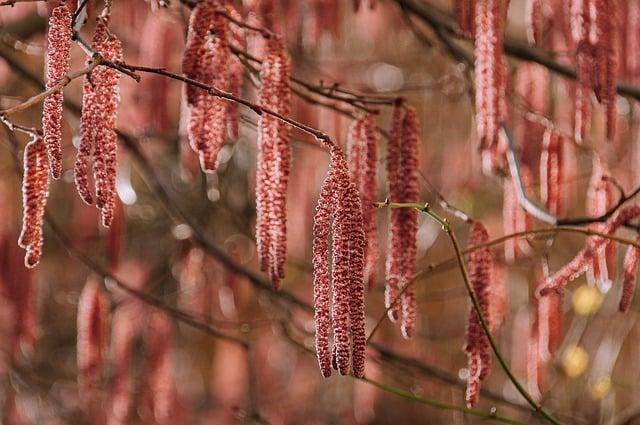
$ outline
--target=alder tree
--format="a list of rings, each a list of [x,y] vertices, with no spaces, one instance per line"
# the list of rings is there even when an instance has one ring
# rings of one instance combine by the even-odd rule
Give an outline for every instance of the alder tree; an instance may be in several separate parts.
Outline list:
[[[634,297],[640,254],[640,119],[640,1],[613,0],[0,0],[0,213],[0,410],[4,424],[434,423],[585,423],[630,424],[640,420],[637,307]]]

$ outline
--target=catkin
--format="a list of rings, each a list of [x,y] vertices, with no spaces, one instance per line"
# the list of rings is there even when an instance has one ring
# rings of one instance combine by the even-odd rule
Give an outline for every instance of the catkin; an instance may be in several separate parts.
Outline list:
[[[465,350],[468,356],[468,366],[469,374],[466,395],[466,402],[469,407],[474,406],[477,402],[479,394],[480,382],[488,376],[491,363],[491,350],[487,336],[483,332],[480,320],[473,306],[471,305],[468,319]],[[474,251],[469,254],[468,264],[469,280],[485,320],[489,319],[489,291],[490,281],[493,265],[493,257],[489,248],[485,247]],[[473,221],[469,242],[471,246],[481,245],[489,240],[489,235],[484,225],[478,221]]]
[[[17,244],[26,249],[25,260],[25,266],[31,268],[37,265],[41,257],[43,241],[42,229],[46,203],[49,191],[48,161],[44,142],[40,136],[34,136],[24,149],[24,173],[22,186],[23,210],[22,231]]]
[[[389,317],[392,321],[401,320],[401,331],[405,338],[411,338],[415,325],[416,313],[415,289],[412,281],[415,273],[417,220],[417,210],[404,209],[390,209],[390,224],[388,245],[389,253],[386,264],[385,306],[389,312]],[[418,171],[418,136],[419,132],[417,115],[414,108],[399,104],[394,109],[388,146],[387,163],[388,197],[393,202],[404,202],[413,203],[418,202],[419,195],[417,175]],[[395,301],[401,292],[400,302]]]
[[[77,326],[77,357],[79,389],[81,397],[87,401],[91,399],[90,395],[99,383],[103,372],[104,358],[106,346],[106,338],[107,330],[106,326],[107,308],[107,302],[98,282],[94,280],[89,280],[83,289],[78,303]]]
[[[47,36],[46,67],[46,88],[50,89],[57,85],[66,75],[69,69],[71,42],[71,15],[66,5],[62,4],[51,11]],[[58,179],[62,173],[62,153],[61,149],[62,139],[62,126],[63,98],[62,91],[58,91],[47,96],[44,101],[42,121],[43,137],[47,150],[52,178]]]
[[[269,114],[261,114],[258,125],[258,152],[256,178],[256,237],[261,270],[266,271],[269,275],[274,288],[279,288],[281,279],[284,278],[284,267],[286,258],[286,196],[291,165],[291,153],[289,143],[289,125]],[[282,39],[274,37],[268,40],[266,58],[263,63],[260,76],[262,83],[259,98],[260,105],[286,116],[290,110],[290,94],[289,83],[290,67],[289,60]]]

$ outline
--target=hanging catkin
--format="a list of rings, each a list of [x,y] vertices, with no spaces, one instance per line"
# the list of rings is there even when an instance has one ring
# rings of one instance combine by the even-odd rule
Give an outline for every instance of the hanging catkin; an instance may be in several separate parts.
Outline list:
[[[468,318],[465,352],[468,356],[468,378],[466,394],[466,403],[470,408],[478,402],[481,381],[485,379],[488,375],[491,363],[491,350],[487,336],[483,332],[480,320],[473,306],[471,306]],[[473,250],[469,255],[468,264],[469,279],[482,313],[486,321],[489,316],[489,287],[493,264],[493,257],[489,247]],[[474,246],[482,244],[489,240],[489,235],[484,225],[478,221],[473,221],[468,245]]]
[[[506,117],[506,103],[505,99],[506,83],[506,63],[503,52],[502,44],[505,18],[508,2],[503,0],[488,0],[475,2],[475,74],[476,96],[476,120],[477,132],[480,143],[479,147],[482,153],[483,169],[491,170],[498,166],[502,161],[503,146],[499,142],[500,127],[501,123]]]
[[[594,93],[598,102],[604,105],[606,113],[606,135],[608,140],[613,140],[615,135],[616,113],[617,56],[616,0],[573,0],[571,4],[571,24],[573,39],[576,45],[576,65],[578,85],[575,102],[575,137],[576,141],[582,141],[586,133],[590,109],[590,94]]]
[[[80,195],[85,202],[90,204],[94,201],[89,186],[88,169],[90,160],[93,159],[93,178],[95,189],[96,205],[101,213],[103,226],[109,227],[114,217],[116,190],[115,185],[117,160],[116,156],[117,144],[116,125],[117,111],[120,100],[119,80],[120,75],[117,70],[103,66],[99,66],[85,80],[83,87],[83,103],[80,130],[80,141],[74,169],[76,186]],[[106,59],[112,61],[122,61],[123,56],[121,43],[114,34],[110,33],[107,27],[106,19],[101,19],[97,24],[92,42],[92,48],[99,53]]]
[[[386,264],[385,306],[389,311],[389,317],[393,322],[401,318],[401,330],[405,338],[411,338],[415,324],[416,312],[415,290],[412,282],[415,272],[417,220],[417,211],[413,209],[390,209],[389,239],[388,244],[389,253]],[[388,196],[391,202],[410,203],[418,202],[419,194],[417,176],[418,168],[418,121],[415,109],[399,103],[394,109],[388,145],[387,165]],[[400,303],[396,300],[401,292]]]
[[[600,157],[596,155],[593,160],[593,169],[587,193],[586,210],[588,215],[592,217],[597,217],[606,213],[609,209],[613,207],[616,201],[611,177],[606,165]],[[590,284],[597,284],[600,289],[604,292],[608,289],[612,280],[615,275],[616,244],[605,244],[603,247],[596,251],[588,270],[587,277]],[[590,228],[597,230],[603,229],[606,224],[598,223],[590,225]]]
[[[281,279],[284,278],[284,269],[286,253],[286,197],[290,168],[291,154],[288,140],[289,136],[289,125],[268,114],[261,114],[258,125],[258,148],[256,178],[256,238],[261,270],[266,271],[269,275],[274,287],[279,288]],[[289,59],[282,40],[273,36],[267,41],[266,56],[260,73],[261,83],[259,105],[286,116],[290,110],[290,95],[289,82],[290,68]]]
[[[77,326],[77,357],[79,393],[84,400],[89,401],[92,393],[99,383],[102,376],[107,332],[106,323],[107,311],[107,302],[98,282],[90,279],[85,285],[78,301]]]
[[[454,10],[457,24],[460,31],[463,34],[467,37],[473,38],[475,31],[475,7],[476,0],[455,0],[454,6]]]
[[[25,248],[25,266],[31,268],[37,265],[41,257],[43,240],[42,229],[46,203],[49,191],[48,161],[44,142],[40,136],[34,136],[26,146],[24,152],[24,173],[22,186],[23,208],[23,218],[22,231],[18,243],[20,247]]]
[[[628,311],[632,301],[635,290],[638,270],[638,265],[640,258],[640,249],[634,246],[629,246],[624,258],[623,269],[623,279],[621,292],[621,296],[619,304],[619,310],[623,312]],[[640,242],[637,238],[636,243]]]
[[[71,15],[66,5],[62,4],[51,11],[47,36],[46,69],[46,88],[50,89],[58,84],[66,75],[69,69],[71,41]],[[61,90],[47,96],[44,100],[42,122],[44,143],[47,149],[51,174],[56,180],[62,173],[62,154],[61,150],[62,136],[63,95]]]
[[[347,165],[339,148],[332,145],[330,170],[322,186],[314,221],[313,234],[314,296],[316,330],[316,349],[321,371],[324,377],[331,376],[331,364],[343,375],[349,374],[350,367],[355,377],[362,377],[364,373],[366,336],[365,331],[364,298],[364,278],[365,238],[360,200],[356,186],[350,179]],[[329,273],[329,238],[331,234],[332,267]],[[333,327],[334,344],[330,348],[330,338],[331,327]]]
[[[351,178],[359,190],[367,244],[365,266],[365,279],[368,288],[372,289],[375,284],[377,258],[378,254],[376,212],[376,207],[372,204],[376,201],[377,191],[376,169],[377,157],[376,149],[377,143],[374,117],[371,113],[359,117],[355,120],[349,130],[348,145],[348,154]]]
[[[218,153],[226,141],[226,129],[227,105],[225,100],[211,95],[197,87],[191,96],[191,108],[189,117],[188,132],[189,141],[192,149],[198,153],[202,170],[206,172],[212,172],[216,171]],[[227,75],[228,69],[229,51],[227,41],[229,26],[227,20],[219,14],[213,14],[213,30],[215,35],[207,40],[204,46],[200,49],[201,55],[198,59],[195,75],[200,82],[219,88],[226,89],[228,80]]]
[[[190,16],[187,34],[187,38],[182,63],[182,71],[185,76],[192,79],[199,80],[201,68],[199,64],[200,60],[204,53],[208,33],[213,24],[216,9],[219,5],[219,1],[215,0],[205,0],[196,4]],[[187,100],[189,105],[194,104],[196,99],[199,95],[199,89],[191,85],[186,85],[185,88]]]
[[[543,148],[540,160],[540,181],[541,199],[544,203],[547,210],[552,214],[560,217],[564,211],[563,199],[564,185],[563,137],[556,131],[552,128],[546,128],[543,138]]]

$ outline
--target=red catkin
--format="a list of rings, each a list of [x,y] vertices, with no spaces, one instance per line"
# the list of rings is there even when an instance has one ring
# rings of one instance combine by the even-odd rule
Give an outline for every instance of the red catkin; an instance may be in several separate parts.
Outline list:
[[[343,375],[348,375],[350,368],[355,376],[360,377],[364,376],[366,338],[365,331],[364,298],[365,235],[359,196],[356,186],[350,179],[346,163],[339,148],[334,145],[331,149],[331,165],[328,175],[323,184],[314,221],[313,243],[314,285],[314,299],[316,327],[316,348],[321,371],[324,377],[331,375],[331,364]],[[328,240],[332,229],[332,255],[331,278],[329,278],[329,249]],[[329,348],[329,333],[333,325],[334,346]]]
[[[226,101],[218,97],[208,94],[201,89],[196,87],[196,92],[191,100],[191,108],[189,117],[188,132],[189,141],[192,149],[198,153],[201,167],[204,172],[216,172],[218,154],[226,140],[226,130],[227,108]],[[227,36],[229,29],[228,21],[219,14],[214,14],[213,19],[213,28],[215,36],[207,40],[200,52],[200,56],[197,63],[196,78],[203,83],[216,87],[226,89],[229,55]]]
[[[563,215],[564,209],[563,201],[564,185],[563,155],[564,149],[562,136],[552,128],[546,128],[543,138],[543,148],[540,161],[540,180],[541,198],[545,205],[545,208],[552,214],[558,216]]]
[[[51,11],[47,36],[46,69],[46,88],[50,89],[57,85],[66,75],[69,69],[71,42],[71,15],[66,5],[62,4]],[[62,175],[62,151],[61,153],[63,98],[62,91],[58,91],[47,96],[44,100],[42,122],[44,142],[47,148],[51,173],[52,177],[56,179]]]
[[[25,259],[25,266],[31,268],[37,265],[41,257],[43,241],[42,230],[43,221],[49,189],[48,161],[43,139],[39,136],[34,136],[24,149],[24,172],[22,188],[23,204],[23,218],[22,231],[17,244],[26,250]]]
[[[506,104],[505,100],[506,86],[506,63],[502,49],[502,45],[505,15],[508,3],[501,0],[487,0],[475,2],[475,64],[476,74],[475,78],[476,92],[476,123],[479,140],[479,147],[482,153],[484,170],[492,170],[502,162],[503,147],[500,141],[500,124],[506,117]]]
[[[365,280],[369,289],[375,286],[377,258],[377,236],[376,209],[373,204],[376,200],[377,192],[376,167],[377,159],[376,147],[377,143],[374,115],[366,114],[355,120],[349,130],[348,145],[348,154],[351,177],[359,191],[365,231],[367,242],[365,266]]]
[[[280,288],[280,279],[284,278],[284,268],[286,257],[286,196],[291,165],[291,153],[289,143],[289,128],[287,124],[269,114],[262,114],[258,124],[258,152],[256,178],[256,237],[261,270],[266,271],[269,275],[274,288]],[[289,85],[290,65],[283,41],[276,37],[268,39],[267,48],[267,55],[263,63],[260,76],[262,81],[259,98],[259,104],[285,116],[290,112],[290,92]]]
[[[116,125],[117,111],[120,100],[119,80],[120,76],[119,71],[103,66],[98,66],[85,80],[83,87],[83,104],[80,129],[80,141],[74,169],[76,186],[81,197],[86,203],[93,203],[93,198],[89,186],[88,173],[89,161],[93,159],[93,178],[95,189],[96,205],[101,212],[102,222],[105,227],[109,227],[114,217],[116,190],[115,186],[117,161],[116,155],[117,145]],[[92,48],[101,54],[105,59],[113,61],[121,61],[123,57],[121,42],[108,30],[106,20],[101,19],[96,27],[92,42]]]
[[[503,224],[504,234],[524,232],[531,228],[531,218],[527,212],[522,207],[519,202],[515,185],[511,178],[505,178],[503,182]],[[530,243],[526,237],[515,237],[505,241],[504,247],[505,253],[505,260],[509,263],[522,256],[529,256],[533,253]],[[521,177],[525,192],[529,186],[531,178],[528,169],[523,167]]]
[[[386,264],[385,306],[389,311],[389,318],[393,321],[401,319],[401,332],[406,339],[411,337],[415,326],[416,312],[415,290],[412,282],[415,272],[417,220],[417,211],[413,209],[391,209],[390,216],[388,247],[389,253]],[[387,164],[388,198],[393,202],[404,202],[413,203],[418,202],[419,195],[417,175],[418,159],[418,137],[419,131],[416,110],[399,103],[394,109],[390,134],[388,143]],[[400,302],[395,301],[401,291]]]
[[[205,50],[205,44],[207,39],[207,35],[213,23],[216,8],[220,2],[216,0],[205,0],[196,4],[190,16],[187,34],[187,38],[182,63],[182,72],[186,77],[198,80],[200,76],[199,62]],[[197,88],[191,85],[185,85],[187,100],[190,105],[194,104],[200,92]]]
[[[475,23],[475,0],[455,0],[454,7],[454,11],[458,27],[462,34],[468,37],[472,38],[475,31],[474,21]]]
[[[619,303],[619,309],[622,313],[628,311],[632,301],[635,290],[639,260],[640,260],[640,249],[634,246],[629,246],[625,254],[623,265],[623,278],[620,302]]]
[[[491,349],[487,337],[484,333],[475,309],[471,305],[468,319],[465,351],[468,356],[468,368],[469,374],[466,395],[466,402],[469,407],[474,406],[478,401],[480,382],[488,376],[491,363]],[[486,321],[489,316],[489,287],[493,264],[493,257],[489,248],[485,247],[474,251],[469,254],[468,265],[469,277],[471,285]],[[489,235],[484,225],[478,221],[473,221],[468,245],[474,246],[482,244],[489,240]]]
[[[83,289],[78,302],[77,325],[77,358],[79,391],[82,398],[89,401],[93,390],[100,381],[103,370],[104,356],[106,345],[106,333],[107,302],[98,282],[94,280],[89,280]]]

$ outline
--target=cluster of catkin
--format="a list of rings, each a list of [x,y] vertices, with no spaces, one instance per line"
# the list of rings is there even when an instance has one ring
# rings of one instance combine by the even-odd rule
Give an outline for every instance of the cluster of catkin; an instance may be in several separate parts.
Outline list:
[[[97,402],[102,402],[98,391],[105,386],[104,380],[107,363],[111,363],[110,392],[109,402],[110,408],[107,413],[108,423],[126,423],[134,393],[131,375],[133,345],[142,328],[139,323],[141,316],[146,313],[136,299],[125,299],[114,313],[111,325],[111,338],[109,338],[109,301],[99,282],[91,277],[83,288],[78,302],[77,319],[77,352],[78,386],[83,408],[89,413],[99,418],[105,413],[102,407],[98,408]],[[145,415],[151,416],[159,423],[166,423],[175,405],[172,359],[172,324],[166,314],[154,310],[146,315],[148,319],[142,339],[145,358],[143,372],[140,377],[140,399]],[[107,350],[110,342],[111,349]]]
[[[25,264],[29,268],[37,266],[42,253],[42,226],[46,202],[49,191],[49,168],[53,178],[59,178],[62,173],[61,154],[62,130],[63,96],[61,90],[47,95],[44,101],[42,120],[43,136],[35,135],[25,148],[24,155],[23,200],[23,225],[18,244],[26,249]],[[68,72],[71,43],[71,15],[66,5],[61,4],[51,11],[47,36],[46,71],[46,89],[52,89],[62,82]]]
[[[287,123],[269,114],[261,114],[258,124],[258,145],[256,179],[256,237],[260,268],[268,273],[274,287],[279,288],[281,279],[284,278],[287,234],[286,197],[291,164],[291,150],[289,144],[289,127]],[[259,96],[259,105],[281,115],[287,115],[290,110],[290,90],[289,86],[290,64],[283,41],[275,36],[267,39],[266,54],[260,74],[261,84]]]
[[[368,113],[357,118],[352,124],[348,133],[348,157],[352,180],[359,190],[366,238],[367,240],[364,278],[370,291],[375,284],[378,253],[376,211],[374,204],[377,194],[376,164],[377,160],[377,140],[374,114]]]
[[[207,0],[197,4],[190,16],[187,38],[182,64],[182,70],[185,76],[217,89],[230,91],[233,95],[239,95],[242,75],[238,65],[238,58],[232,56],[229,49],[229,40],[237,41],[242,38],[237,30],[232,30],[227,19],[219,11],[227,12],[233,15],[238,13],[231,7],[224,7],[223,2],[216,0]],[[202,88],[189,84],[184,88],[189,112],[188,125],[188,138],[192,149],[198,153],[201,167],[204,172],[216,172],[218,154],[226,140],[228,126],[237,137],[238,108],[222,98],[212,95]]]
[[[350,369],[357,378],[364,375],[366,341],[365,330],[364,296],[365,236],[360,198],[355,184],[350,178],[348,167],[339,147],[332,145],[330,170],[322,186],[314,220],[313,233],[314,298],[316,337],[316,350],[322,375],[326,378],[330,376],[332,366],[343,375],[349,374]],[[333,328],[333,345],[330,344],[330,335]],[[330,266],[329,252],[332,256]]]
[[[539,291],[541,296],[557,290],[590,270],[598,259],[613,242],[609,239],[601,236],[593,236],[588,238],[585,246],[574,258],[555,273],[549,277]],[[634,205],[623,207],[617,211],[599,228],[599,232],[608,235],[614,234],[621,226],[626,224],[640,216],[640,206]],[[623,281],[624,286],[623,291],[623,299],[621,303],[621,310],[626,310],[635,286],[635,282],[630,282],[629,275],[637,266],[637,252],[633,252],[636,248],[632,246],[627,253],[625,260],[625,277]]]
[[[74,170],[76,186],[81,198],[89,205],[94,201],[89,184],[89,167],[92,166],[96,206],[100,211],[103,225],[108,228],[113,221],[116,202],[116,176],[117,160],[116,156],[117,146],[116,121],[118,107],[120,100],[119,80],[120,76],[118,71],[112,68],[100,66],[84,79],[83,91],[82,113],[80,127],[80,140]],[[123,55],[121,42],[107,27],[107,19],[99,19],[93,37],[91,47],[105,59],[111,61],[122,61]]]
[[[464,349],[468,357],[468,375],[466,395],[466,402],[469,407],[474,406],[478,401],[481,383],[488,375],[491,364],[491,348],[487,337],[482,328],[480,320],[472,304],[470,308],[466,333],[466,343]],[[469,254],[468,263],[468,271],[470,283],[485,320],[489,321],[490,290],[493,268],[493,254],[487,246],[473,251]],[[488,231],[480,221],[473,221],[468,245],[474,246],[481,245],[489,240]]]
[[[417,251],[416,242],[418,213],[414,208],[390,209],[390,218],[388,244],[389,252],[386,263],[385,306],[391,321],[401,320],[401,332],[406,339],[411,337],[415,326],[416,310],[415,288],[413,282],[416,267],[415,263]],[[388,199],[392,202],[415,203],[419,201],[418,176],[418,143],[419,125],[415,109],[400,102],[394,107],[388,143],[387,162]]]
[[[606,131],[607,139],[611,140],[615,137],[616,114],[616,84],[618,65],[616,55],[617,35],[616,0],[572,0],[570,14],[572,35],[576,48],[576,66],[578,81],[575,103],[575,139],[581,141],[585,135],[590,112],[590,102],[591,92],[595,94],[597,100],[605,107],[607,120]]]

